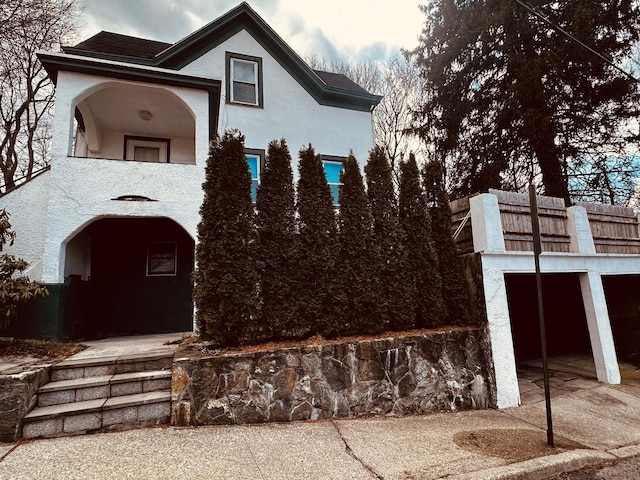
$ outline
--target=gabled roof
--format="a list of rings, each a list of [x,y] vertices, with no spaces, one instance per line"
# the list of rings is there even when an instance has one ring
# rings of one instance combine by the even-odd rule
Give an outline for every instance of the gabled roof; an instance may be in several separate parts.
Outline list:
[[[371,94],[341,74],[336,74],[312,70],[245,1],[222,16],[174,44],[165,43],[106,32],[102,32],[73,47],[64,47],[62,51],[70,57],[64,64],[56,65],[54,56],[49,55],[43,63],[51,76],[55,79],[58,70],[80,71],[73,66],[73,57],[84,57],[81,72],[88,73],[87,60],[93,58],[120,63],[127,63],[164,69],[179,70],[244,29],[253,36],[271,56],[321,104],[359,110],[368,111],[377,105],[382,97]],[[105,62],[97,62],[96,74],[100,74],[98,67]]]
[[[101,54],[109,56],[128,57],[144,59],[152,59],[163,51],[172,46],[172,44],[104,31],[102,31],[97,34],[82,42],[72,47],[63,47],[63,51],[66,53],[82,55]]]

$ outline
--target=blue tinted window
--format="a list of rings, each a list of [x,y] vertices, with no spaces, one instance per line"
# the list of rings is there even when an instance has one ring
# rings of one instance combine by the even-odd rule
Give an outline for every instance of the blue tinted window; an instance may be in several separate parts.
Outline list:
[[[340,184],[340,173],[342,170],[342,164],[335,162],[324,162],[324,168],[328,183],[332,184],[332,183],[336,184]]]
[[[259,155],[246,155],[247,160],[252,179],[251,192],[252,201],[255,202],[257,198],[257,191],[259,179],[259,167],[260,159]]]
[[[328,183],[330,187],[334,205],[339,205],[339,189],[341,184],[340,181],[340,173],[342,170],[342,163],[335,161],[323,161],[323,166]]]

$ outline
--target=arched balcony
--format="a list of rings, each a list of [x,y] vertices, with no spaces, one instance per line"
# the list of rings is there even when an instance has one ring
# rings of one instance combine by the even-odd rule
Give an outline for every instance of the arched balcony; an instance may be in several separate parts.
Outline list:
[[[195,118],[193,112],[176,94],[165,88],[115,82],[107,82],[91,89],[79,97],[75,105],[75,129],[73,143],[70,149],[72,156],[131,161],[164,163],[195,164],[196,154],[195,129]]]

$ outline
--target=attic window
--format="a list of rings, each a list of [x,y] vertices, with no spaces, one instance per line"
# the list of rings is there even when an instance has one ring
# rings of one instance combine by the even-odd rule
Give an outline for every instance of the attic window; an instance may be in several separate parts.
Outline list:
[[[261,58],[226,52],[227,66],[227,102],[232,103],[253,106],[262,106],[262,62]]]

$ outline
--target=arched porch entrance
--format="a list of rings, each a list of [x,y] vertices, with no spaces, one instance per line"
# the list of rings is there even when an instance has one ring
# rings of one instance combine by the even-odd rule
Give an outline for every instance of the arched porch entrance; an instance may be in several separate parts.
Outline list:
[[[67,311],[76,313],[73,323],[73,336],[77,338],[93,338],[97,337],[191,331],[193,327],[192,276],[194,261],[194,241],[182,227],[172,220],[165,218],[104,218],[91,223],[69,241],[66,248],[65,277],[70,280],[70,292]]]

